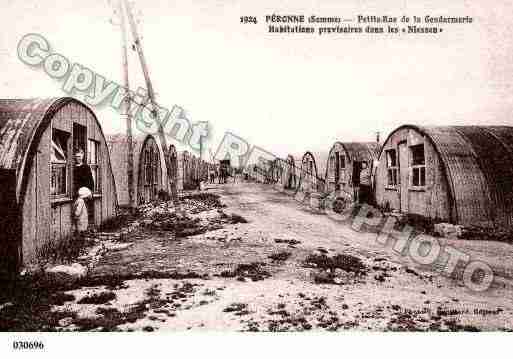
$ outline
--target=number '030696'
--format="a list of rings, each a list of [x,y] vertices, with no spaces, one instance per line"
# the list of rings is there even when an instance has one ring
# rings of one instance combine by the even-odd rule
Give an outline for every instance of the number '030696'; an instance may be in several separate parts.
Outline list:
[[[241,16],[240,19],[240,23],[247,24],[251,23],[253,24],[257,24],[257,18],[253,16]]]
[[[43,350],[44,346],[43,342],[39,341],[13,341],[13,349],[16,350]]]

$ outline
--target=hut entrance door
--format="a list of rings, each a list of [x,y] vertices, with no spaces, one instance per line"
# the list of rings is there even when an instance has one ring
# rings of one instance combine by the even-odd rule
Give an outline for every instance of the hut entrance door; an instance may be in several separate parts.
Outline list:
[[[408,170],[409,172],[408,163],[409,165],[408,156],[408,148],[406,142],[402,142],[398,144],[399,155],[400,187],[400,211],[404,213],[408,211]]]

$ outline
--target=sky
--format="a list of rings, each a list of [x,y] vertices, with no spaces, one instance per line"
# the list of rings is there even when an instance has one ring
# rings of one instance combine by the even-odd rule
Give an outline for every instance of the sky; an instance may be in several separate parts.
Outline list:
[[[513,4],[507,1],[417,0],[366,1],[362,0],[233,1],[229,0],[146,0],[133,4],[152,81],[160,104],[170,109],[175,105],[183,106],[192,121],[209,121],[213,135],[208,145],[214,151],[227,130],[279,156],[315,151],[328,152],[335,141],[374,141],[378,130],[383,140],[394,128],[404,124],[439,125],[512,125],[513,38],[511,34]],[[16,58],[17,43],[27,33],[39,33],[49,41],[54,51],[103,75],[108,79],[122,84],[121,36],[117,18],[108,0],[2,0],[0,15],[0,66],[0,98],[19,98],[63,96],[62,83],[50,78],[43,70],[29,67]],[[473,16],[474,24],[448,25],[442,33],[434,35],[333,35],[328,37],[267,33],[264,15],[297,14],[340,17],[354,19],[357,15],[426,16]],[[124,124],[118,113],[108,108],[94,108],[106,134],[125,132]],[[136,52],[129,51],[130,87],[145,86]],[[239,16],[258,16],[259,24],[240,25]]]

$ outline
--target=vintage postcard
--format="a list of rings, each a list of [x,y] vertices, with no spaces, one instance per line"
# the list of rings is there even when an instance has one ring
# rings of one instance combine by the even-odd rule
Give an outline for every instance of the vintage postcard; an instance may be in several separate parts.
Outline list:
[[[37,331],[79,336],[86,332],[136,332],[135,339],[159,335],[163,343],[179,333],[238,333],[244,337],[259,336],[248,332],[301,332],[300,342],[313,341],[320,333],[349,332],[356,337],[366,332],[509,332],[513,330],[513,82],[513,4],[507,1],[429,0],[300,0],[294,1],[148,0],[2,0],[0,7],[0,255],[0,333],[25,332],[8,338],[8,351],[43,351],[55,335],[39,337]]]

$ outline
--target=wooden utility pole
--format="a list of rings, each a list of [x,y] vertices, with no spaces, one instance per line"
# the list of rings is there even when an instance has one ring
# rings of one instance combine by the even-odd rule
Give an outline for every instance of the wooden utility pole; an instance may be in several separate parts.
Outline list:
[[[171,194],[171,198],[175,205],[178,204],[176,181],[173,180],[173,170],[171,164],[167,142],[162,124],[158,116],[154,90],[150,79],[148,67],[146,63],[140,38],[137,31],[137,27],[129,4],[127,0],[122,0],[124,4],[136,49],[138,54],[147,89],[149,102],[152,109],[153,118],[157,122],[158,130],[158,134],[161,144],[163,147],[164,157]]]
[[[131,211],[135,210],[134,189],[134,157],[132,131],[131,104],[131,97],[129,96],[122,102],[122,116],[126,116],[127,155],[127,176],[128,198],[130,210]],[[122,60],[124,87],[127,91],[129,93],[129,80],[128,65],[127,42],[127,33],[122,1],[119,0],[119,8],[118,8],[120,19],[120,23],[122,35]]]

